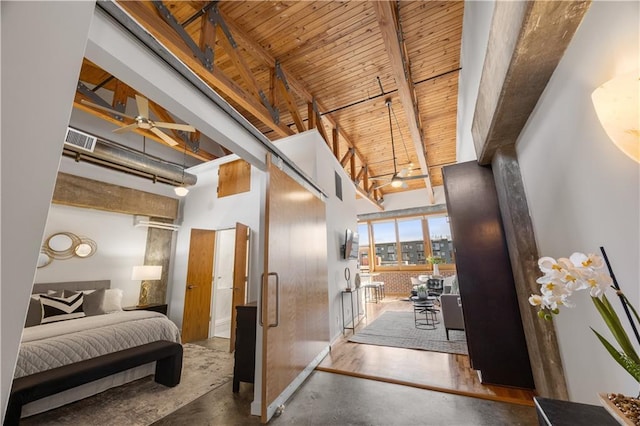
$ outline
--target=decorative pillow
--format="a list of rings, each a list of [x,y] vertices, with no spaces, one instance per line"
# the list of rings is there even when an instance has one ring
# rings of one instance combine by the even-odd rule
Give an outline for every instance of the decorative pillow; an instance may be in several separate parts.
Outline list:
[[[42,317],[41,324],[71,319],[80,318],[85,316],[83,309],[83,292],[66,298],[64,297],[54,297],[46,295],[42,295],[40,298],[40,302],[42,306]]]
[[[105,296],[105,289],[100,289],[87,294],[86,292],[84,296],[83,309],[86,315],[89,316],[100,315],[105,313],[102,307]]]
[[[102,309],[104,313],[108,313],[122,311],[122,303],[123,293],[122,289],[107,289],[105,292],[105,296],[102,305]]]
[[[42,307],[40,301],[40,297],[43,293],[37,294],[32,294],[30,298],[25,324],[25,327],[30,327],[42,324],[41,323],[42,315]],[[62,292],[49,290],[47,295],[51,296],[58,297],[62,296]]]

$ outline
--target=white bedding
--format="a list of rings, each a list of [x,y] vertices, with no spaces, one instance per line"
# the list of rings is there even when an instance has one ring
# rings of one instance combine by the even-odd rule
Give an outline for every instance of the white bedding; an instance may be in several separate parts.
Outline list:
[[[14,377],[16,378],[128,348],[159,340],[166,340],[180,342],[180,334],[176,325],[159,312],[141,311],[124,311],[29,327],[24,330]]]

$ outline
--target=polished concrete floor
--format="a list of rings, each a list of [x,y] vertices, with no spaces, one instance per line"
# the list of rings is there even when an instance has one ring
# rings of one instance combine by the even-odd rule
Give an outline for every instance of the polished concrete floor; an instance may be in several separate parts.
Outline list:
[[[306,425],[468,425],[538,425],[535,408],[443,393],[330,373],[315,371],[287,403],[281,416],[271,420],[269,424]],[[239,394],[232,394],[231,383],[227,383],[183,407],[154,425],[241,425],[259,424],[259,418],[248,415],[253,397],[253,385],[242,383]]]

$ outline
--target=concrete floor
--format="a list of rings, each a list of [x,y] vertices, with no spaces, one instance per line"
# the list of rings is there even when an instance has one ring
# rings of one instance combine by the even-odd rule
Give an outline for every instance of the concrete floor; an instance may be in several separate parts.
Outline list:
[[[315,371],[287,403],[281,416],[271,420],[269,424],[280,425],[447,425],[455,426],[470,425],[538,425],[534,408],[426,390],[330,373]],[[227,383],[171,414],[153,425],[242,425],[259,424],[259,418],[248,415],[253,397],[253,385],[242,383],[239,394],[232,394],[231,383]]]

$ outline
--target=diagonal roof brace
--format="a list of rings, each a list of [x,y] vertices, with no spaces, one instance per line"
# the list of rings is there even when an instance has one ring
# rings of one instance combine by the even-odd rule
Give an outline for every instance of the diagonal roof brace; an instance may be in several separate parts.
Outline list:
[[[174,30],[186,44],[192,52],[202,63],[210,72],[213,68],[213,50],[206,49],[204,53],[179,23],[166,6],[160,0],[154,0],[152,2],[158,11],[160,15]]]
[[[114,109],[124,114],[124,106],[120,107],[119,105],[115,108],[110,104],[103,99],[97,94],[80,81],[78,81],[77,87],[77,91],[88,98],[94,103],[108,109]],[[112,115],[116,119],[120,121],[124,121],[124,118],[121,116],[107,111],[105,112]]]

